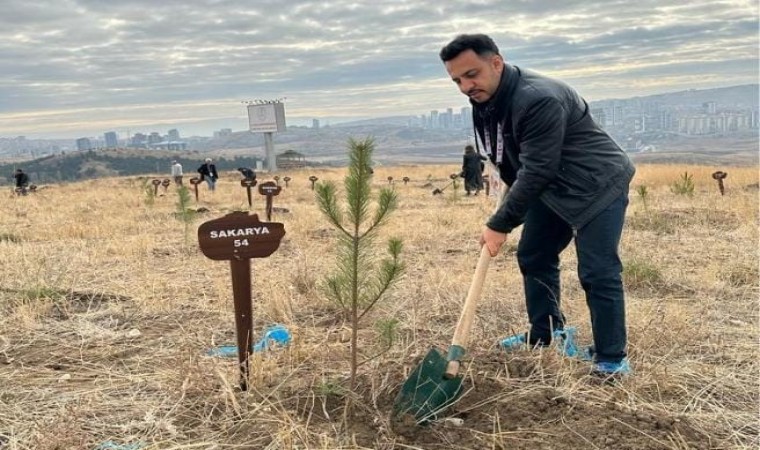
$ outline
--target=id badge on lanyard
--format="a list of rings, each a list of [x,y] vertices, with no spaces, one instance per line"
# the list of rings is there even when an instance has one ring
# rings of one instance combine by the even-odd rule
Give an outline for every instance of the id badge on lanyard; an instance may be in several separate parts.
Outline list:
[[[493,157],[493,160],[495,160],[497,166],[500,166],[502,162],[504,150],[503,128],[501,122],[497,122],[497,126],[496,147],[494,148],[492,147],[490,135],[490,131],[483,134],[486,146]]]

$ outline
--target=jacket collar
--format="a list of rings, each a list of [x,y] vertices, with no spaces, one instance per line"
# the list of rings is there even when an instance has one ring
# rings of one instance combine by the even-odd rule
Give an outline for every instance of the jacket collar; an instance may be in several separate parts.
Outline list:
[[[505,62],[499,85],[495,94],[485,103],[478,103],[470,99],[473,110],[478,112],[481,117],[495,117],[499,118],[504,117],[506,112],[510,109],[513,98],[513,94],[517,86],[521,74],[520,69]]]

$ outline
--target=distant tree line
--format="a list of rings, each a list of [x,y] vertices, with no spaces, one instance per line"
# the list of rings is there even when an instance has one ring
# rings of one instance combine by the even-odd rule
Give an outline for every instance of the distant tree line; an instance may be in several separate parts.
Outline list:
[[[166,157],[121,155],[117,156],[92,151],[55,155],[50,155],[33,160],[20,163],[0,164],[0,183],[11,184],[13,180],[12,175],[16,168],[21,168],[29,175],[32,183],[38,184],[43,183],[70,182],[98,178],[106,176],[125,176],[149,174],[165,174],[169,177],[171,162],[176,159],[183,166],[183,170],[187,176],[192,176],[203,162],[203,158],[195,159],[179,156]],[[237,157],[233,158],[213,157],[218,171],[233,170],[239,167],[254,167],[261,158],[253,157]]]

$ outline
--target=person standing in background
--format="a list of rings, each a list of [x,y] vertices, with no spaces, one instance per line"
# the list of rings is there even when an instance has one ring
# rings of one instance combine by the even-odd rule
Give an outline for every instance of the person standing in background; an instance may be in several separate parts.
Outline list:
[[[183,172],[183,168],[181,164],[177,160],[173,160],[171,168],[171,174],[173,178],[176,185],[178,186],[182,186]]]
[[[215,166],[212,162],[212,158],[206,158],[204,164],[199,167],[197,171],[201,176],[201,180],[205,180],[207,184],[210,191],[215,191],[215,185],[218,178],[218,174]]]

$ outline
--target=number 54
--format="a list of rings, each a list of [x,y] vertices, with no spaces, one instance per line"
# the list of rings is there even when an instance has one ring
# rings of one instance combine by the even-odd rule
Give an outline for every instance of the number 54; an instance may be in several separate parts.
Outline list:
[[[248,239],[237,239],[233,241],[233,243],[234,247],[249,246],[249,244]]]

